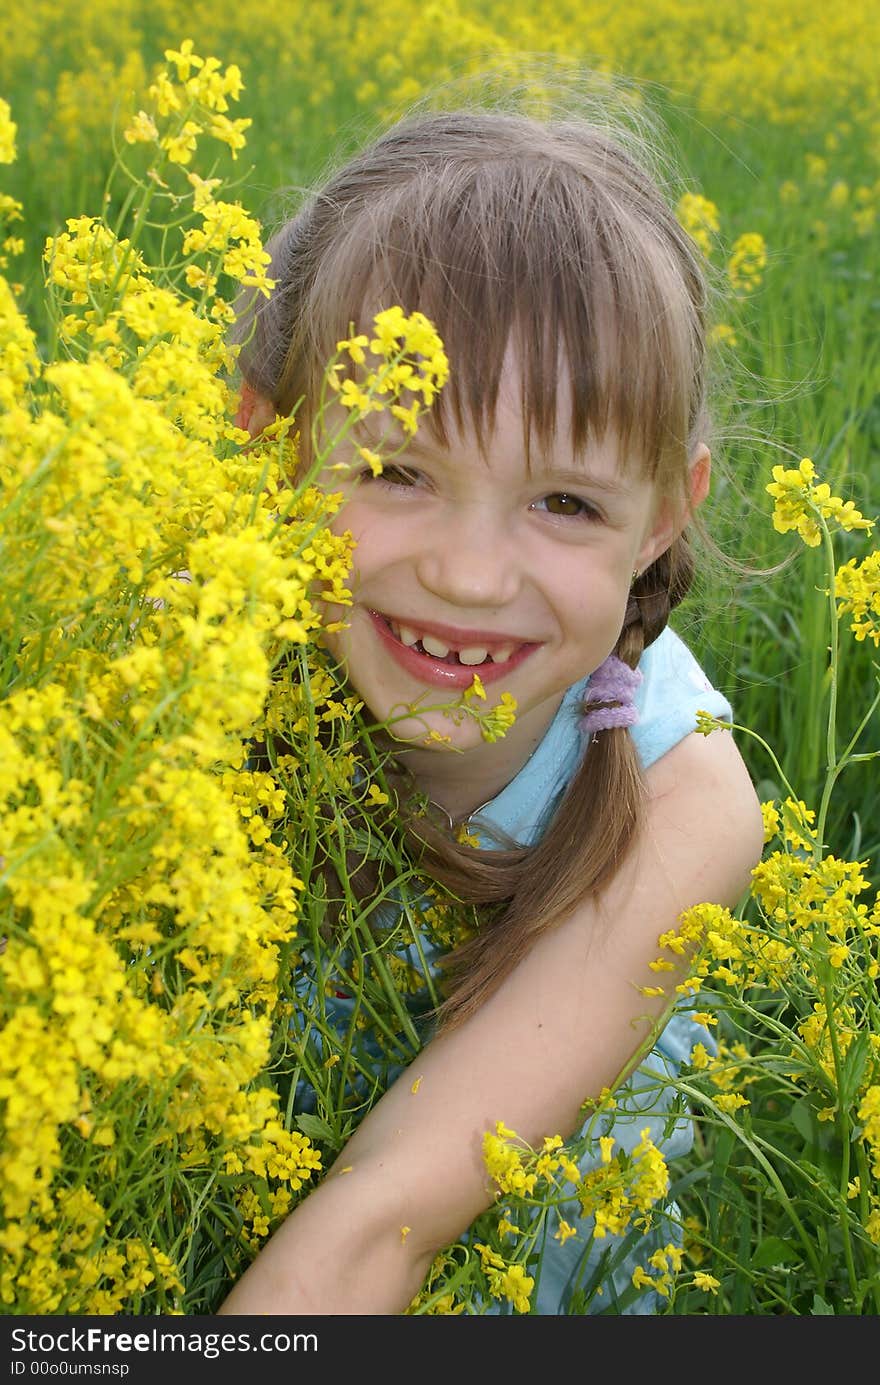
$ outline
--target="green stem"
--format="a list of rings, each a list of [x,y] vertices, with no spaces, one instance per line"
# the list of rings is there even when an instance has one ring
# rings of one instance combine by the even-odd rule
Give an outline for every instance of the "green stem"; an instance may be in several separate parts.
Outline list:
[[[850,1133],[843,1102],[843,1061],[835,1017],[835,1002],[827,984],[823,984],[822,992],[834,1065],[837,1098],[835,1104],[835,1124],[841,1145],[840,1192],[845,1204],[846,1193],[849,1180],[850,1158]],[[851,1292],[855,1296],[859,1293],[848,1221],[845,1213],[840,1222],[845,1257]]]
[[[788,795],[794,799],[797,796],[784,771],[777,756],[772,748],[753,728],[733,722],[718,722],[718,729],[726,729],[732,731],[738,731],[749,737],[760,745],[768,755],[780,780]]]
[[[835,558],[833,542],[826,522],[822,514],[817,514],[823,537],[823,547],[828,571],[829,647],[829,669],[830,681],[829,702],[826,729],[826,774],[818,813],[813,858],[815,865],[821,860],[825,844],[825,829],[833,791],[840,771],[845,762],[837,759],[837,706],[839,675],[839,622],[835,592]]]

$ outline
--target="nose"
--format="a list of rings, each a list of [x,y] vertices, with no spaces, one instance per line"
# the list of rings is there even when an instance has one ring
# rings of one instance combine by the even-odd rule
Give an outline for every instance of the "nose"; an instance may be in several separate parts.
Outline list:
[[[513,535],[501,516],[489,513],[485,506],[451,506],[441,515],[434,513],[430,527],[420,538],[416,567],[418,579],[424,587],[437,597],[459,607],[494,609],[509,604],[519,592],[522,578],[521,560],[517,557]]]

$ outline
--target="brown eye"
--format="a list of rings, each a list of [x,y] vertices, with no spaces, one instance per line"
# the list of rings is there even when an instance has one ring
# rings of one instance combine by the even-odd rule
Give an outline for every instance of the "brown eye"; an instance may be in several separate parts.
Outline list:
[[[540,503],[547,513],[562,517],[579,517],[592,514],[591,508],[579,497],[562,492],[546,496]]]
[[[547,497],[547,508],[550,513],[562,515],[574,515],[580,513],[583,504],[576,498],[565,493],[559,493]]]

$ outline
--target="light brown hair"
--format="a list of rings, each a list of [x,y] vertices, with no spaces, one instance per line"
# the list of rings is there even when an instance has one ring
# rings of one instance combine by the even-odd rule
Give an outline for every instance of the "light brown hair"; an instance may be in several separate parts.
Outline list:
[[[336,342],[376,307],[400,304],[408,313],[418,308],[435,323],[450,360],[450,379],[424,424],[445,445],[450,424],[473,427],[483,448],[491,436],[505,354],[512,344],[520,368],[525,442],[553,443],[564,372],[569,387],[571,436],[576,450],[613,428],[620,440],[622,466],[636,466],[673,499],[686,502],[689,460],[707,430],[705,387],[706,288],[698,253],[644,161],[633,157],[619,135],[582,119],[538,120],[523,114],[464,110],[405,119],[340,168],[269,241],[275,292],[240,316],[242,374],[284,414],[296,409],[303,437]],[[539,936],[611,879],[632,842],[642,815],[644,790],[635,748],[626,728],[595,736],[541,840],[529,849],[510,842],[485,851],[459,845],[440,823],[413,815],[406,824],[424,871],[464,902],[483,907],[486,925],[446,960],[447,994],[439,1015],[447,1027],[470,1013],[505,977]],[[634,583],[616,653],[633,668],[687,592],[694,572],[689,541],[684,533]]]

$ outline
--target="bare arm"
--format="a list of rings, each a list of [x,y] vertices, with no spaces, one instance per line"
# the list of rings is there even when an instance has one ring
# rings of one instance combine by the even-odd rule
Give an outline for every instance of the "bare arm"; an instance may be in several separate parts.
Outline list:
[[[582,1101],[615,1082],[667,1001],[640,996],[637,987],[657,984],[649,963],[658,955],[657,940],[689,905],[706,901],[732,905],[741,897],[762,848],[761,816],[753,788],[729,732],[689,736],[647,772],[649,799],[646,826],[633,852],[600,901],[582,904],[564,923],[544,935],[493,996],[462,1026],[433,1040],[366,1117],[322,1183],[295,1209],[230,1293],[219,1311],[224,1314],[397,1314],[404,1311],[421,1286],[434,1254],[457,1238],[494,1199],[481,1156],[483,1134],[501,1120],[533,1145],[552,1133],[569,1137],[579,1126]]]

